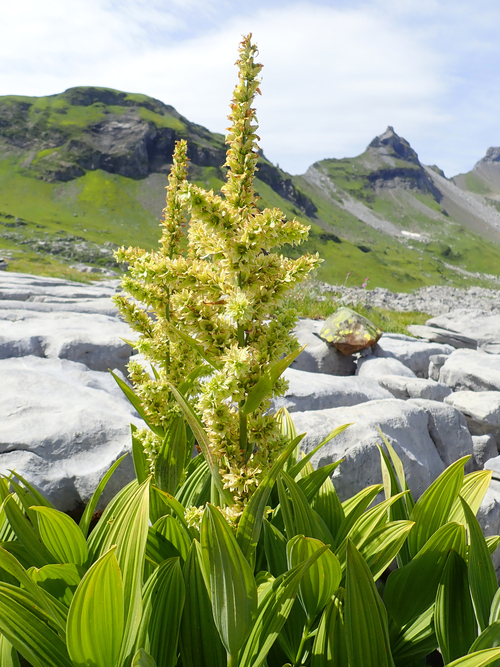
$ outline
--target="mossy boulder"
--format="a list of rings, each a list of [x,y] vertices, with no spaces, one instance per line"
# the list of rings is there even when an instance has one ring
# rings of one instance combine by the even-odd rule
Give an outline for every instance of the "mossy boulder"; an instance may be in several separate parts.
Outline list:
[[[326,320],[319,334],[321,338],[332,345],[346,356],[350,355],[367,348],[375,345],[383,333],[378,327],[365,317],[346,307],[342,307]]]

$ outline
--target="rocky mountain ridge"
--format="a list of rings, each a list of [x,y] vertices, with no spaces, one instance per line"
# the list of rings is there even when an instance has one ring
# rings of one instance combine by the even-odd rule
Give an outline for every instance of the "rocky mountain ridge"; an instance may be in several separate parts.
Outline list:
[[[0,98],[0,253],[13,269],[80,277],[83,263],[89,270],[112,269],[111,250],[121,243],[153,248],[158,238],[157,225],[164,202],[164,190],[175,140],[188,139],[189,179],[217,191],[224,184],[225,138],[189,121],[172,107],[147,96],[94,87],[78,87],[44,98],[9,96]],[[304,249],[319,253],[325,260],[318,277],[330,283],[340,283],[348,272],[360,284],[369,273],[372,285],[409,289],[432,284],[467,285],[471,280],[486,284],[500,274],[500,149],[490,149],[469,174],[447,179],[439,168],[423,166],[410,143],[390,128],[369,143],[364,153],[354,158],[328,159],[315,163],[302,177],[287,174],[260,155],[256,185],[263,206],[277,206],[311,226],[310,238]],[[99,251],[106,241],[108,250]]]

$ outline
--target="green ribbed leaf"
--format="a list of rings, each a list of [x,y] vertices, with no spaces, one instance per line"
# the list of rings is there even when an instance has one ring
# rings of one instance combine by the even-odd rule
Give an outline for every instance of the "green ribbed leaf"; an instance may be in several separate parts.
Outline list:
[[[239,409],[244,415],[248,415],[255,411],[268,396],[272,391],[278,379],[290,364],[296,359],[306,346],[304,346],[290,353],[286,356],[273,364],[268,366],[256,384],[249,390],[244,404]]]
[[[41,588],[66,607],[69,608],[75,592],[84,574],[84,569],[73,564],[50,564],[40,569],[31,568],[29,574],[33,581]]]
[[[244,555],[253,568],[255,558],[255,552],[259,539],[263,520],[270,493],[279,473],[283,468],[286,462],[293,453],[303,436],[298,436],[292,441],[291,441],[275,462],[267,474],[252,495],[244,510],[239,522],[236,537],[239,545]]]
[[[199,507],[205,504],[209,499],[211,476],[209,466],[201,453],[190,461],[186,469],[186,479],[184,483],[178,490],[175,496],[182,506],[187,508],[193,506]]]
[[[434,605],[431,605],[427,610],[413,621],[400,629],[396,636],[391,638],[392,654],[397,667],[405,667],[410,664],[414,664],[423,659],[437,648],[438,644],[434,628]]]
[[[110,468],[103,477],[99,483],[90,500],[86,506],[83,514],[80,520],[79,525],[83,535],[87,537],[91,521],[98,502],[109,480],[117,468],[128,454],[125,454],[117,460]]]
[[[185,586],[178,557],[163,562],[153,573],[145,584],[143,594],[143,609],[141,623],[137,634],[136,649],[144,648],[160,667],[174,667],[177,662],[179,632],[185,597]]]
[[[109,667],[117,664],[124,631],[124,596],[122,578],[114,548],[95,562],[85,575],[76,591],[68,613],[67,630],[67,645],[69,654],[76,667]]]
[[[198,536],[196,529],[190,528],[185,518],[185,508],[175,497],[168,493],[155,488],[160,499],[168,509],[168,512],[172,511],[187,535],[192,537],[194,540]]]
[[[32,497],[34,502],[32,503],[39,505],[54,508],[53,504],[46,498],[32,485],[21,475],[17,471],[9,470],[12,476],[15,476],[23,485]]]
[[[500,621],[495,621],[488,626],[479,636],[470,647],[469,653],[473,653],[482,650],[500,647]],[[498,667],[500,664],[500,660],[496,660],[491,663],[492,667]]]
[[[142,440],[138,438],[136,434],[138,430],[135,425],[131,424],[132,457],[133,457],[134,468],[137,480],[139,484],[145,481],[150,474],[150,468],[146,453],[144,449],[144,444]]]
[[[492,471],[484,470],[480,470],[465,475],[459,494],[467,503],[474,515],[476,515],[487,491],[491,481]],[[454,502],[449,515],[448,521],[457,521],[466,525],[466,521],[461,502],[458,496]]]
[[[342,612],[342,602],[335,596],[327,606],[322,615],[312,649],[311,658],[311,667],[349,667],[346,643],[344,622]]]
[[[408,538],[409,553],[413,556],[420,550],[431,536],[435,532],[448,521],[448,517],[463,483],[464,466],[471,456],[465,456],[451,465],[429,486],[416,503],[409,518],[414,521],[415,525]]]
[[[334,486],[330,478],[327,478],[319,489],[318,493],[312,501],[312,507],[319,515],[325,523],[330,532],[336,541],[336,536],[345,517],[342,505],[335,490]]]
[[[17,652],[9,641],[2,635],[0,635],[0,665],[3,667],[20,667],[19,659]]]
[[[183,472],[187,444],[186,429],[184,417],[179,415],[173,418],[169,426],[166,431],[162,444],[155,463],[155,485],[161,490],[170,494],[175,494]]]
[[[388,457],[381,447],[377,446],[380,452],[382,475],[385,495],[386,499],[393,496],[397,496],[401,491],[395,472]],[[390,507],[389,514],[390,521],[407,521],[409,518],[408,506],[413,507],[414,503],[407,500],[405,496],[410,496],[409,491]],[[407,543],[404,543],[397,555],[398,567],[402,567],[408,563],[411,559]]]
[[[352,527],[358,519],[372,502],[378,494],[383,489],[383,485],[373,485],[367,487],[349,499],[342,503],[342,509],[345,517],[335,537],[335,547],[342,543],[349,533]]]
[[[342,572],[338,558],[329,550],[321,555],[302,577],[298,593],[299,599],[309,621],[313,621],[326,605],[338,589],[342,576]],[[297,535],[287,543],[287,561],[290,569],[304,562],[318,550],[325,546],[318,540]]]
[[[79,526],[66,514],[54,509],[42,506],[33,506],[31,509],[37,514],[40,536],[44,544],[57,562],[62,564],[67,563],[72,563],[78,565],[84,565],[88,557],[88,550],[85,538]]]
[[[358,518],[351,528],[348,535],[334,551],[337,556],[343,569],[345,569],[346,559],[346,547],[348,539],[355,545],[358,550],[362,550],[365,544],[382,528],[387,524],[390,506],[400,500],[403,494],[391,497],[366,511]]]
[[[148,654],[141,647],[136,653],[133,658],[131,667],[157,667],[156,663],[152,657]]]
[[[326,551],[328,547],[324,546],[313,553],[305,562],[275,579],[267,589],[259,606],[256,619],[249,636],[241,652],[237,667],[258,667],[263,664],[270,649],[284,625],[292,609],[296,593],[302,578],[307,571]]]
[[[491,536],[485,537],[485,539],[490,555],[493,555],[500,543],[500,536],[498,535],[493,535],[495,536]]]
[[[23,546],[30,559],[31,564],[37,567],[41,567],[55,560],[40,540],[32,525],[14,500],[13,496],[8,496],[4,502],[4,508],[6,516],[17,538]]]
[[[161,517],[153,526],[153,530],[170,542],[177,550],[184,561],[190,548],[191,542],[191,536],[174,516],[170,515]]]
[[[348,423],[340,426],[331,431],[315,448],[301,459],[292,467],[287,471],[291,477],[296,478],[300,473],[310,462],[313,456],[326,444],[349,427],[352,423]],[[340,460],[333,465],[336,467],[342,462]]]
[[[125,629],[123,635],[124,639],[120,656],[120,665],[129,655],[134,644],[140,618],[142,604],[141,600],[143,577],[144,559],[148,534],[149,518],[149,479],[139,485],[134,481],[123,489],[107,507],[95,529],[91,534],[88,543],[91,559],[104,554],[115,544],[117,548],[116,554],[123,581],[125,613]]]
[[[320,489],[324,483],[330,476],[340,463],[339,461],[329,464],[328,464],[313,471],[297,480],[296,480],[299,487],[303,492],[310,504],[313,500],[318,494]]]
[[[287,526],[287,520],[285,524],[288,540],[298,534],[318,539],[324,543],[331,545],[333,542],[333,538],[328,529],[317,513],[311,507],[304,493],[294,479],[283,470],[280,476],[285,482],[290,494],[290,502],[286,509],[292,510],[293,518],[291,526]],[[280,486],[278,486],[279,497],[281,507],[284,493]]]
[[[0,547],[0,567],[17,580],[22,587],[36,600],[37,606],[52,620],[55,630],[64,632],[64,623],[61,619],[61,614],[57,604],[38,587],[29,574],[14,556],[4,548]]]
[[[458,659],[447,665],[446,667],[485,667],[492,664],[494,660],[500,658],[500,649],[490,649],[486,650],[480,651]]]
[[[226,654],[213,619],[212,608],[206,582],[204,578],[200,563],[202,556],[200,552],[201,548],[197,541],[193,541],[190,551],[186,559],[183,569],[186,591],[184,611],[182,616],[180,637],[182,661],[183,667],[224,667],[226,663]]]
[[[265,519],[263,523],[264,529],[264,548],[269,571],[276,577],[282,574],[287,570],[286,547],[286,539],[279,529]]]
[[[500,620],[500,587],[496,592],[493,598],[490,609],[489,620],[488,625],[494,622]]]
[[[128,384],[119,377],[113,371],[109,370],[109,371],[124,394],[148,427],[157,435],[160,437],[164,437],[164,432],[162,428],[151,423],[144,409],[142,401],[128,385]]]
[[[391,573],[387,580],[384,592],[384,597],[387,610],[400,628],[406,625],[419,616],[434,602],[441,575],[445,566],[449,551],[453,549],[463,556],[465,555],[465,528],[459,523],[449,523],[438,529],[413,559],[406,566]]]
[[[380,434],[388,452],[394,470],[397,476],[398,484],[401,491],[406,491],[408,492],[404,497],[408,512],[411,512],[415,504],[412,494],[407,483],[403,464],[395,450],[386,437],[385,437],[380,428],[377,428]]]
[[[477,636],[477,625],[469,589],[466,562],[454,551],[450,551],[438,586],[435,605],[435,630],[441,652],[445,663],[452,661],[467,653]]]
[[[463,510],[467,523],[469,534],[468,572],[471,591],[478,623],[481,631],[487,627],[489,618],[491,605],[498,588],[495,572],[489,551],[480,526],[472,511],[464,500],[461,500]]]
[[[371,571],[375,582],[382,575],[399,553],[406,540],[408,535],[414,524],[409,521],[395,521],[389,523],[374,531],[359,549],[361,554],[367,563]]]
[[[251,630],[257,609],[257,589],[251,569],[226,521],[218,509],[209,504],[206,508],[203,517],[201,531],[201,543],[203,551],[207,554],[210,567],[210,578],[211,600],[215,624],[228,654],[235,657]]]
[[[347,556],[345,602],[345,622],[347,651],[350,665],[369,667],[395,667],[392,659],[389,638],[387,613],[373,581],[372,575],[366,563],[354,545],[349,541],[347,545]]]
[[[28,662],[33,667],[76,667],[70,659],[65,645],[61,639],[51,627],[51,620],[40,608],[36,599],[28,591],[12,585],[0,583],[0,632]]]

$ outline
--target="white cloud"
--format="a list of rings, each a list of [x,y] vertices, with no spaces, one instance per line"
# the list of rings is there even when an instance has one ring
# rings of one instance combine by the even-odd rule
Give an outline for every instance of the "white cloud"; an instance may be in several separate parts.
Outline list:
[[[224,131],[229,102],[236,75],[234,64],[241,35],[252,30],[264,63],[262,97],[257,100],[262,146],[269,158],[295,174],[320,158],[357,154],[389,124],[410,141],[425,162],[437,162],[451,173],[462,170],[474,151],[479,159],[488,145],[500,141],[496,136],[499,81],[496,66],[500,50],[496,37],[500,8],[495,0],[479,0],[473,5],[466,0],[354,0],[350,2],[266,0],[256,0],[251,4],[238,0],[50,0],[23,0],[9,4],[4,0],[2,10],[3,28],[0,46],[0,94],[45,95],[76,85],[99,85],[148,94],[176,107],[181,114],[216,131]]]

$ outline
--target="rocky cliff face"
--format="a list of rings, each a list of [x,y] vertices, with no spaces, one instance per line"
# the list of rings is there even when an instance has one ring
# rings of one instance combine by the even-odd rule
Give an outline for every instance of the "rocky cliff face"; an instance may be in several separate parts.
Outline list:
[[[43,98],[4,98],[0,102],[0,138],[4,148],[16,152],[29,151],[22,165],[39,178],[50,181],[68,181],[83,175],[85,171],[99,169],[131,178],[142,178],[151,173],[168,171],[175,141],[181,138],[189,139],[191,160],[198,166],[222,166],[225,154],[223,135],[216,135],[184,118],[172,107],[146,96],[132,95],[107,89],[81,87],[70,89],[64,93]]]
[[[0,147],[4,152],[24,155],[21,166],[36,177],[49,182],[67,182],[82,176],[88,171],[100,170],[134,179],[142,179],[153,173],[169,173],[175,142],[180,139],[187,139],[192,174],[196,174],[196,167],[213,167],[222,179],[226,150],[223,136],[212,132],[180,115],[173,107],[143,95],[134,95],[109,89],[90,87],[75,87],[61,94],[42,98],[22,98],[11,96],[0,99]],[[313,214],[316,208],[305,195],[297,190],[290,178],[263,158],[260,165],[259,178],[305,213]]]

